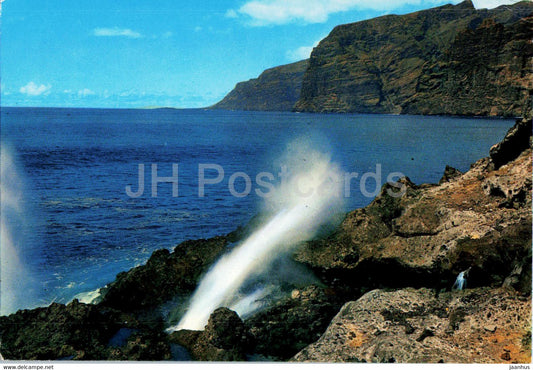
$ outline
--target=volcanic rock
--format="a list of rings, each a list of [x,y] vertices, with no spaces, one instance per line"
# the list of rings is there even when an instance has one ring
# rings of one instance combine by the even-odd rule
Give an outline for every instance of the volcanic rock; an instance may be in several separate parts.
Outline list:
[[[468,286],[500,286],[508,279],[506,284],[515,287],[525,294],[531,294],[531,173],[531,150],[528,146],[518,157],[496,170],[490,158],[482,159],[475,163],[468,172],[440,185],[416,186],[405,178],[402,183],[404,192],[398,197],[398,185],[385,185],[377,198],[367,207],[349,213],[336,232],[326,238],[309,242],[295,252],[295,261],[304,263],[332,287],[352,292],[353,298],[370,289],[382,287],[433,287],[438,291],[451,288],[458,273],[470,268]]]
[[[192,240],[184,242],[175,247],[172,253],[167,250],[158,250],[154,252],[146,264],[118,274],[116,279],[107,289],[102,300],[102,305],[119,309],[128,312],[157,306],[179,294],[191,293],[195,288],[200,277],[215,260],[219,256],[225,251],[229,241],[229,236],[225,237],[220,236],[205,240]]]
[[[443,183],[448,182],[462,175],[462,172],[452,167],[447,165],[445,168],[444,174],[443,175],[439,182],[439,185]]]
[[[151,330],[142,325],[132,316],[112,309],[84,304],[75,300],[67,305],[52,303],[49,307],[39,308],[32,310],[21,310],[14,314],[8,316],[0,317],[0,335],[2,339],[0,351],[7,360],[55,360],[62,359],[85,360],[121,359],[140,360],[160,360],[170,358],[169,348],[164,338],[159,335],[157,330]],[[110,348],[109,343],[113,336],[123,328],[136,328],[136,334],[130,337],[122,348]],[[138,343],[136,348],[129,343],[132,339]]]
[[[245,320],[245,324],[249,329],[252,350],[254,354],[259,354],[271,360],[286,360],[290,358],[307,345],[319,338],[344,301],[333,290],[319,287],[314,284],[301,289],[293,290],[291,296],[276,302],[270,307],[263,311],[256,314]]]
[[[501,288],[494,289],[482,288],[442,294],[437,298],[432,290],[424,288],[418,290],[407,288],[395,291],[375,290],[369,292],[356,301],[346,303],[331,323],[320,339],[297,354],[292,361],[334,362],[468,363],[507,363],[511,360],[515,363],[529,363],[531,359],[531,300],[522,300],[514,293]],[[509,356],[501,356],[503,351]]]
[[[525,1],[492,9],[475,9],[471,1],[467,0],[457,5],[447,5],[403,15],[389,15],[354,23],[337,26],[312,52],[310,59],[266,70],[256,79],[239,83],[223,100],[211,107],[217,109],[282,111],[433,114],[492,116],[527,116],[531,108],[529,93],[533,71],[530,60],[533,55],[533,45],[530,41],[533,36],[533,3]]]
[[[531,146],[531,141],[530,143],[532,128],[532,119],[522,119],[517,121],[516,124],[511,128],[503,140],[499,143],[493,146],[490,150],[490,156],[492,161],[497,169],[515,159],[526,149]]]
[[[215,310],[210,317],[204,331],[181,330],[170,334],[170,340],[181,345],[187,349],[193,359],[203,361],[240,361],[245,360],[245,351],[248,344],[247,333],[243,322],[237,314],[224,306]]]

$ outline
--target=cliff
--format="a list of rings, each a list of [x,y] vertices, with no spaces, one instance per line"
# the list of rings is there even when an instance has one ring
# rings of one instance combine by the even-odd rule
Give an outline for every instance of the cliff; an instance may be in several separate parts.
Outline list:
[[[238,83],[234,89],[220,102],[210,108],[214,109],[237,110],[276,111],[290,111],[299,98],[303,76],[307,66],[307,60],[306,60],[265,70],[258,78],[243,82]]]
[[[531,108],[531,92],[533,88],[533,68],[531,61],[533,54],[533,15],[508,25],[501,24],[490,18],[486,19],[475,30],[467,29],[459,33],[446,53],[434,63],[428,63],[422,68],[422,72],[417,82],[416,92],[402,104],[402,113],[415,114],[452,114],[486,116],[527,116]]]
[[[532,74],[530,60],[533,50],[531,40],[533,29],[529,15],[533,14],[533,3],[523,2],[490,10],[475,10],[469,0],[455,6],[449,5],[399,16],[391,15],[337,27],[313,50],[302,85],[301,97],[294,109],[298,111],[319,112],[401,113],[418,114],[495,115],[521,116],[528,105]]]
[[[257,79],[239,83],[223,100],[212,107],[216,109],[273,111],[330,112],[465,115],[488,116],[528,116],[531,110],[530,95],[533,90],[533,68],[530,61],[533,56],[533,3],[524,1],[509,6],[476,10],[469,0],[456,5],[448,5],[404,15],[389,15],[355,23],[337,26],[313,51],[309,60],[265,70]]]

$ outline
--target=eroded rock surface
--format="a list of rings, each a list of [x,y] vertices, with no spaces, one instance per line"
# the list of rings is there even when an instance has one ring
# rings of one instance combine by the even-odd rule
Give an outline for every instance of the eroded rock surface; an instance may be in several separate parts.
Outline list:
[[[416,186],[407,179],[402,180],[406,192],[400,197],[393,196],[399,189],[386,185],[379,196],[368,206],[349,213],[336,233],[325,239],[311,242],[296,252],[295,259],[307,265],[332,286],[347,285],[353,288],[366,287],[366,290],[381,287],[433,287],[439,289],[452,286],[458,273],[470,268],[470,286],[501,286],[505,279],[523,266],[521,275],[522,283],[514,283],[525,294],[530,294],[531,238],[531,148],[526,148],[520,155],[496,169],[490,158],[478,160],[467,173],[449,179],[439,185]],[[511,138],[518,130],[511,130],[507,140]],[[529,124],[525,121],[519,125]]]
[[[322,337],[296,355],[293,361],[334,362],[394,362],[427,363],[522,363],[531,361],[531,301],[503,288],[494,289],[484,288],[444,293],[436,297],[434,291],[424,288],[418,290],[407,288],[395,291],[375,290],[367,293],[356,301],[346,303],[331,323]]]
[[[97,306],[84,304],[75,300],[67,305],[53,303],[48,307],[29,310],[22,310],[8,316],[0,317],[0,336],[2,340],[1,353],[8,360],[57,360],[61,359],[74,360],[166,360],[170,359],[170,349],[162,332],[163,323],[151,322],[149,326],[139,321],[131,315],[120,312],[116,310]]]

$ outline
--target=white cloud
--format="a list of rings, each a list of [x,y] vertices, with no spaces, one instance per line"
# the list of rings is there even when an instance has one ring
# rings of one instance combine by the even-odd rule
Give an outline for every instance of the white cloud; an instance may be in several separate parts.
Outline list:
[[[51,85],[43,85],[45,84],[38,85],[31,81],[26,85],[20,88],[19,92],[27,95],[32,96],[46,95],[50,93],[51,89]]]
[[[138,32],[134,31],[130,29],[122,29],[115,27],[113,28],[96,28],[92,31],[94,36],[105,37],[119,37],[136,38],[140,38],[143,36]]]
[[[302,46],[294,50],[289,50],[286,54],[289,60],[292,61],[298,61],[303,60],[309,58],[311,53],[313,49],[314,48],[319,44],[320,40],[317,40],[313,45],[309,46]]]
[[[486,8],[490,9],[493,8],[503,5],[507,5],[516,3],[520,1],[521,0],[473,0],[473,2],[474,6],[478,9]]]
[[[443,0],[289,0],[250,0],[243,5],[237,10],[230,9],[226,13],[227,17],[234,17],[238,15],[244,16],[250,19],[250,24],[254,26],[261,26],[277,24],[284,24],[297,21],[308,23],[321,23],[326,22],[330,14],[358,9],[363,10],[371,10],[388,12],[393,11],[407,5],[416,6],[422,5],[427,8],[445,4],[449,2],[458,3],[462,0],[453,0],[449,1]],[[474,4],[477,8],[486,7],[490,8],[495,6],[517,2],[519,0],[474,0]]]
[[[395,9],[402,5],[411,4],[421,4],[423,0],[294,0],[290,1],[284,0],[252,0],[244,4],[238,11],[240,14],[248,16],[252,19],[252,25],[259,26],[273,24],[283,24],[295,21],[303,21],[307,23],[321,23],[326,21],[330,14],[351,10],[357,8],[378,10],[382,11]],[[423,2],[433,4],[439,2],[439,0],[431,0]]]
[[[81,97],[87,97],[85,96],[95,95],[95,92],[87,88],[85,88],[80,90],[79,90],[77,94]]]

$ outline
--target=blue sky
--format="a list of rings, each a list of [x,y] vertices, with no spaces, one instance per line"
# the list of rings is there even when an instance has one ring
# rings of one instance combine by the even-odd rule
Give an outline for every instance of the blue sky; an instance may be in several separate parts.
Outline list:
[[[423,0],[196,0],[192,1],[170,0],[83,0],[1,0],[1,105],[6,106],[100,107],[124,108],[160,106],[183,107],[204,107],[216,103],[239,82],[258,76],[264,69],[307,58],[313,46],[328,34],[334,26],[392,13],[401,14],[457,1]],[[512,0],[478,0],[473,3],[479,8],[517,2]]]

